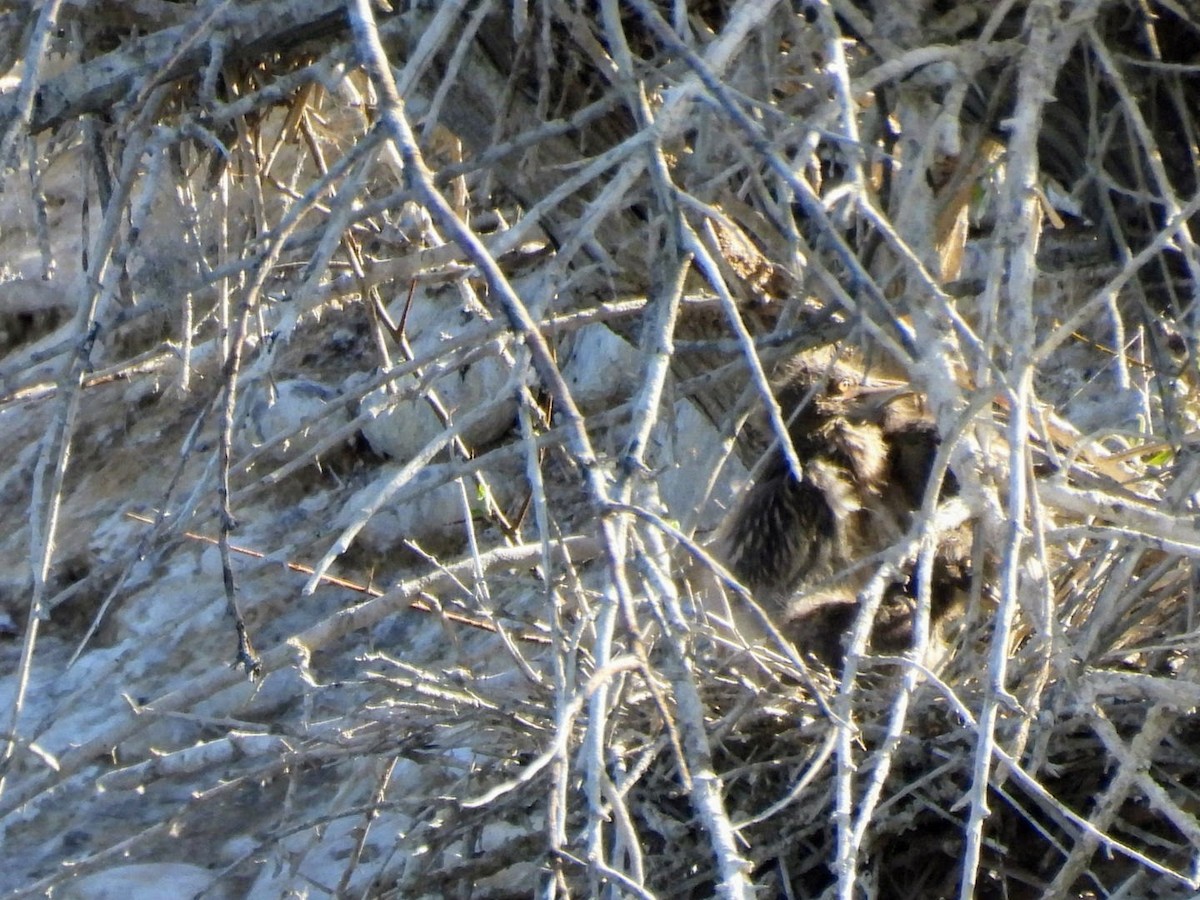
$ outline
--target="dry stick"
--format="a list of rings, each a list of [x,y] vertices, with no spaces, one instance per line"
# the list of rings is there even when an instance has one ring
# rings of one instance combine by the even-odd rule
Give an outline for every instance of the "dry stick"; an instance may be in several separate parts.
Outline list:
[[[1063,711],[1072,717],[1092,714],[1106,698],[1117,702],[1140,703],[1150,702],[1170,709],[1187,710],[1200,706],[1200,681],[1150,675],[1141,672],[1093,669],[1080,672],[1077,692],[1072,695],[1072,706]]]
[[[654,896],[645,891],[645,865],[641,842],[631,814],[625,801],[626,793],[618,788],[611,776],[604,774],[603,779],[604,796],[607,801],[607,820],[612,822],[616,834],[612,844],[611,856],[615,861],[628,860],[621,870],[604,863],[599,872],[603,875],[608,870],[617,872],[635,887],[634,894],[654,900]],[[627,876],[624,870],[630,871]]]
[[[129,556],[125,566],[101,603],[85,633],[78,643],[67,663],[68,667],[75,663],[88,645],[103,621],[110,606],[120,594],[135,565],[149,552],[154,536],[152,531],[141,538]],[[188,459],[201,435],[219,388],[219,384],[212,389],[211,398],[202,404],[201,411],[183,439],[175,468],[166,486],[160,493],[159,506],[165,510],[169,505],[176,489],[184,474]],[[186,518],[198,499],[198,485],[189,501],[185,503],[179,513],[181,519]],[[153,525],[156,530],[161,527],[166,515],[160,512]]]
[[[17,138],[25,133],[31,120],[43,65],[48,55],[47,50],[50,39],[57,27],[57,16],[63,0],[50,0],[39,9],[38,21],[31,34],[25,53],[22,57],[22,78],[16,94],[13,113],[8,126],[0,140],[0,189],[11,167],[10,159],[15,150]]]
[[[244,675],[229,667],[217,667],[139,709],[115,716],[104,729],[83,744],[70,746],[57,757],[58,769],[14,786],[0,799],[0,816],[5,816],[54,788],[148,726],[147,712],[166,714],[188,710],[221,691],[245,683]],[[477,561],[468,559],[431,573],[403,582],[381,596],[339,611],[294,635],[262,654],[261,661],[264,675],[291,665],[304,666],[310,654],[353,632],[371,628],[387,617],[408,609],[415,598],[452,586],[454,579],[469,575],[476,570]],[[539,543],[497,549],[482,555],[477,563],[485,570],[502,567],[525,567],[535,565],[541,558],[544,547]],[[554,543],[556,551],[595,555],[600,549],[597,541],[591,537],[571,536]]]
[[[1039,664],[1032,675],[1021,679],[1018,701],[1025,710],[1041,710],[1045,690],[1051,682],[1051,672],[1058,650],[1054,645],[1056,628],[1054,617],[1054,584],[1047,555],[1046,510],[1039,491],[1035,488],[1029,493],[1029,507],[1031,555],[1041,565],[1032,586],[1036,593],[1036,608],[1026,610],[1028,617],[1034,619],[1033,630],[1038,642],[1030,645],[1037,654]],[[1037,717],[1030,715],[1021,719],[1011,740],[1010,751],[1017,758],[1024,759],[1031,734],[1038,723]],[[1024,462],[1027,468],[1025,477],[1030,485],[1037,485],[1032,455],[1028,454]],[[1002,784],[1002,776],[997,781],[997,788]]]
[[[681,192],[673,183],[660,145],[649,148],[650,170],[659,201],[667,210],[667,249],[658,261],[658,296],[653,298],[655,315],[644,327],[642,344],[646,359],[645,386],[637,402],[632,433],[625,451],[625,473],[620,500],[630,502],[634,473],[646,470],[644,454],[662,402],[662,395],[674,353],[673,338],[683,296],[684,282],[698,240],[683,218],[679,203]],[[703,705],[677,629],[666,630],[665,645],[671,659],[672,677],[680,735],[673,742],[682,753],[691,782],[689,797],[708,832],[721,875],[720,891],[727,897],[745,897],[750,891],[748,876],[752,865],[739,851],[736,835],[722,796],[722,781],[716,773],[706,730]],[[618,49],[618,69],[631,75],[634,70],[631,53],[626,45],[616,3],[606,0],[603,6],[606,29]],[[629,81],[625,85],[631,108],[643,129],[653,126],[653,115],[643,93]],[[711,273],[721,280],[711,259]],[[720,295],[725,285],[714,285]]]
[[[574,690],[573,677],[576,668],[568,663],[568,651],[563,630],[564,606],[560,601],[561,593],[553,588],[550,547],[551,543],[551,523],[541,466],[541,451],[537,444],[531,412],[537,410],[537,404],[527,386],[522,386],[518,396],[518,416],[526,474],[539,544],[542,548],[541,564],[545,577],[547,615],[550,624],[551,660],[554,690],[554,734],[567,735],[572,725],[571,706]],[[566,826],[569,784],[569,742],[561,742],[558,751],[553,755],[550,774],[551,788],[546,810],[547,830],[551,854],[565,848],[568,842]]]
[[[376,513],[392,500],[394,496],[424,469],[438,453],[457,439],[462,432],[493,416],[497,408],[508,404],[506,399],[499,399],[477,407],[469,413],[460,417],[451,425],[435,436],[398,471],[385,479],[370,499],[354,511],[354,517],[339,534],[337,538],[315,566],[314,573],[302,590],[305,595],[311,594],[334,561],[350,546],[354,539]],[[516,381],[514,377],[509,379],[511,384]]]
[[[359,0],[351,10],[352,24],[360,51],[384,99],[382,119],[404,157],[409,177],[414,179],[417,192],[455,240],[466,249],[487,277],[494,294],[500,301],[511,322],[524,336],[535,368],[553,395],[560,411],[568,420],[568,433],[576,456],[583,465],[593,496],[603,506],[608,505],[608,490],[594,464],[594,457],[580,418],[542,339],[534,330],[524,308],[475,237],[459,222],[443,199],[433,188],[403,116],[401,99],[396,95],[374,27],[369,4]],[[602,523],[616,597],[614,603],[625,593],[619,528],[605,518]],[[597,645],[597,664],[604,665],[611,650],[602,628]],[[731,30],[743,40],[754,17],[742,16],[741,27]],[[719,52],[726,61],[737,40],[720,41]],[[684,104],[675,103],[676,121]],[[595,712],[604,703],[593,704]],[[770,10],[759,10],[758,15],[764,15]]]
[[[355,844],[345,868],[336,888],[334,896],[341,897],[349,897],[349,885],[366,851],[372,825],[379,815],[378,810],[383,807],[388,789],[391,784],[394,772],[401,758],[398,754],[388,760],[369,801],[362,813],[361,825],[351,831],[356,834]]]
[[[1193,516],[1167,514],[1149,502],[1139,502],[1126,497],[1116,497],[1100,491],[1081,490],[1060,482],[1050,481],[1040,486],[1043,501],[1055,509],[1081,519],[1100,518],[1112,522],[1116,531],[1145,536],[1176,553],[1192,558],[1200,557],[1200,529],[1195,526]],[[1061,528],[1056,533],[1070,534],[1069,528]]]
[[[1126,796],[1114,796],[1112,805],[1118,813],[1129,793],[1135,786],[1150,804],[1157,811],[1186,838],[1193,851],[1200,846],[1200,822],[1171,799],[1163,785],[1151,776],[1147,762],[1153,759],[1155,751],[1167,732],[1183,719],[1191,717],[1178,706],[1164,706],[1156,704],[1148,712],[1143,724],[1143,731],[1150,730],[1149,738],[1143,741],[1141,733],[1133,740],[1133,746],[1128,746],[1113,723],[1098,705],[1089,710],[1087,717],[1089,726],[1099,735],[1105,747],[1122,769],[1132,776]],[[1183,795],[1190,801],[1192,795],[1188,792]]]
[[[1161,203],[1169,217],[1180,211],[1179,201],[1173,190],[1155,139],[1136,100],[1113,60],[1104,42],[1097,33],[1093,23],[1087,26],[1088,45],[1119,97],[1125,117],[1132,124],[1159,191],[1156,202]],[[1181,251],[1187,266],[1193,289],[1200,283],[1200,253],[1189,229],[1183,228],[1176,233],[1176,247]],[[1169,139],[1177,139],[1174,134]]]
[[[825,68],[832,75],[834,103],[841,117],[843,148],[851,173],[848,188],[855,196],[864,196],[866,177],[864,170],[865,153],[860,136],[858,125],[861,112],[853,92],[844,48],[845,40],[840,30],[833,11],[828,3],[817,3],[818,23],[824,42],[827,62]]]
[[[293,219],[291,228],[284,228],[278,232],[243,296],[233,333],[229,337],[229,351],[221,375],[224,386],[224,402],[221,408],[219,449],[218,492],[221,516],[219,545],[226,602],[238,636],[236,662],[252,677],[258,676],[261,665],[248,633],[239,605],[229,546],[229,536],[237,524],[233,513],[231,479],[235,419],[238,405],[238,388],[251,318],[257,309],[266,281],[282,253],[286,239],[299,220],[298,214]],[[264,365],[271,359],[269,350],[260,358],[260,365]]]
[[[236,742],[239,750],[257,751],[254,756],[259,759],[271,749],[280,751],[266,756],[267,763],[248,775],[225,779],[206,790],[190,795],[166,819],[147,826],[137,833],[114,844],[91,853],[84,859],[72,861],[38,881],[6,896],[6,900],[46,897],[52,888],[62,882],[124,863],[141,853],[161,846],[164,840],[178,841],[181,835],[188,836],[188,826],[198,810],[220,806],[222,798],[233,796],[243,788],[248,778],[266,782],[279,775],[307,765],[324,765],[342,758],[362,757],[362,749],[353,746],[332,751],[328,748],[293,749],[285,739],[259,740],[263,736],[243,733]],[[313,827],[311,820],[277,835],[280,839]],[[213,884],[236,868],[236,864],[211,875]],[[269,843],[269,839],[254,848],[259,853]],[[224,743],[223,739],[206,748],[212,750]],[[343,815],[356,815],[360,810],[347,810]],[[361,811],[369,814],[373,806]],[[184,757],[190,756],[189,751],[182,751]],[[329,743],[343,744],[335,739]]]
[[[566,420],[569,444],[595,503],[604,514],[611,505],[609,489],[599,465],[579,411],[545,341],[532,317],[478,237],[462,222],[436,188],[416,144],[376,28],[369,0],[357,0],[349,6],[351,25],[360,56],[380,98],[379,121],[403,159],[406,174],[417,196],[446,234],[463,249],[485,276],[492,296],[499,303],[512,328],[522,336],[533,367],[546,390],[553,396],[559,414]],[[623,577],[623,538],[621,524],[602,514],[600,524],[611,580],[609,588],[621,593]],[[596,665],[604,672],[611,662],[611,630],[605,627],[605,619],[611,621],[618,598],[612,597],[601,611],[601,621],[597,623]],[[606,707],[607,677],[599,686],[590,703],[592,713]],[[589,723],[593,728],[603,725],[603,718]]]
[[[806,181],[796,173],[794,166],[781,156],[768,135],[742,108],[730,89],[719,80],[717,73],[671,30],[648,0],[630,0],[657,38],[682,57],[729,118],[745,136],[750,145],[792,191],[796,201],[848,272],[855,285],[865,296],[865,304],[878,319],[867,316],[864,324],[897,360],[911,360],[917,356],[911,333],[898,321],[884,295],[826,212],[821,200]],[[771,4],[758,11],[764,16],[769,13]],[[858,306],[850,299],[848,307],[853,313]]]
[[[437,609],[427,601],[418,598],[412,601],[408,608],[417,611],[437,614],[450,621],[488,632],[497,632],[497,627],[493,623],[464,614]],[[327,574],[321,576],[320,583],[343,588],[375,598],[383,596],[385,592],[369,585]],[[231,552],[259,560],[267,560],[268,554],[243,546],[230,544]],[[191,531],[186,531],[181,534],[186,538],[215,546],[219,545],[219,539]],[[518,635],[520,640],[532,643],[545,644],[549,640],[538,632],[524,632]],[[293,561],[286,561],[282,564],[291,571],[306,575],[313,575],[313,568]],[[143,524],[156,525],[156,519],[127,511],[126,516]],[[448,569],[442,567],[441,571],[449,573]]]
[[[366,69],[380,96],[380,124],[401,155],[415,194],[431,213],[435,220],[485,276],[492,294],[501,306],[512,328],[522,336],[530,352],[534,369],[555,400],[559,412],[567,422],[569,441],[595,499],[603,507],[608,502],[608,491],[580,413],[544,339],[527,309],[478,237],[460,220],[433,184],[433,179],[423,160],[405,116],[403,102],[396,90],[389,63],[380,41],[369,0],[355,0],[349,11],[356,44]],[[605,524],[606,537],[612,536]]]
[[[928,646],[931,610],[931,582],[937,535],[945,529],[939,527],[938,500],[949,471],[949,462],[954,447],[978,416],[990,403],[990,398],[979,395],[961,417],[957,426],[940,445],[931,466],[921,507],[914,519],[915,542],[918,547],[918,560],[914,568],[919,575],[914,632],[916,639],[911,655],[914,660],[923,661]],[[879,803],[896,751],[899,747],[911,699],[922,675],[917,667],[906,667],[899,692],[893,705],[884,739],[881,743],[869,781],[857,805],[857,820],[851,829],[851,852],[857,857],[873,815]],[[852,652],[848,653],[839,696],[847,705],[839,711],[848,717],[859,653],[863,650],[874,615],[873,609],[861,613],[861,636],[856,632]],[[957,527],[961,522],[945,521],[946,528]],[[940,517],[946,519],[947,508]]]
[[[1155,749],[1177,720],[1178,714],[1161,705],[1156,705],[1148,711],[1142,728],[1132,742],[1127,753],[1120,753],[1118,769],[1101,796],[1095,798],[1094,809],[1088,820],[1094,831],[1087,832],[1076,843],[1052,884],[1047,888],[1044,896],[1053,897],[1066,896],[1091,859],[1100,843],[1096,835],[1109,827],[1117,817],[1123,804],[1136,785],[1140,771],[1149,765]]]
[[[35,470],[30,513],[30,555],[33,580],[30,608],[17,673],[17,683],[4,750],[0,757],[0,764],[9,763],[17,747],[20,718],[23,710],[45,598],[46,583],[56,546],[64,483],[83,392],[83,383],[99,328],[115,291],[123,267],[115,258],[118,252],[117,237],[143,150],[147,149],[149,124],[166,94],[158,90],[129,125],[129,137],[115,192],[111,195],[89,259],[86,283],[89,287],[86,301],[81,303],[73,324],[77,331],[77,356],[63,362],[61,406],[51,429],[45,437]],[[52,455],[54,468],[48,492],[43,483]],[[6,780],[0,775],[0,795],[4,791]]]
[[[1080,828],[1084,835],[1084,839],[1121,854],[1155,872],[1186,885],[1194,891],[1200,884],[1200,879],[1173,870],[1103,832],[1090,820],[1080,815],[1058,800],[1015,759],[994,742],[991,748],[997,761],[1013,779],[1046,811],[1061,817]],[[934,673],[912,660],[894,658],[895,662],[919,667],[926,680],[946,698],[954,712],[970,728],[978,730],[978,722],[954,691]],[[1134,759],[1144,760],[1149,758],[1147,752],[1149,748],[1138,745],[1133,755]],[[1065,892],[1048,892],[1043,896],[1065,896]],[[1148,733],[1145,726],[1139,737]],[[1174,701],[1169,701],[1164,705],[1172,707]]]
[[[723,278],[717,264],[704,244],[689,228],[687,248],[695,257],[698,266],[715,290],[722,303],[723,311],[731,329],[741,346],[743,356],[750,371],[751,379],[766,409],[771,427],[791,471],[799,475],[803,470],[790,436],[785,416],[776,400],[763,364],[756,351],[753,338],[737,309],[737,304]],[[711,224],[707,220],[704,225],[711,242],[717,240]]]
[[[604,786],[608,779],[607,773],[606,744],[611,706],[611,678],[598,683],[588,700],[587,728],[583,745],[585,793],[588,803],[587,842],[589,863],[594,867],[604,865],[603,825],[607,818],[603,804]],[[630,602],[630,591],[626,576],[629,521],[624,515],[604,519],[609,536],[610,556],[609,579],[601,594],[600,607],[594,622],[593,654],[598,670],[604,671],[615,663],[614,648],[617,621],[621,610]],[[644,659],[639,659],[639,670],[644,666]]]
[[[668,645],[679,643],[678,647],[668,647],[669,658],[678,663],[682,663],[680,677],[690,683],[675,690],[695,693],[695,670],[682,642],[682,635],[690,630],[679,602],[679,590],[670,567],[674,556],[663,540],[662,531],[634,531],[635,549],[642,572],[643,594],[653,599],[649,611],[662,629]],[[675,716],[670,713],[670,705],[647,665],[643,674],[655,706],[662,717],[666,735],[656,736],[654,749],[647,746],[642,748],[643,761],[623,772],[624,786],[619,792],[623,798],[632,786],[639,781],[652,760],[648,756],[656,756],[663,747],[670,746],[679,764],[681,782],[689,793],[693,788],[692,770],[695,766],[685,751]],[[708,729],[702,719],[699,732],[705,741],[703,748],[707,750]]]
[[[889,82],[901,82],[916,70],[941,62],[949,62],[959,68],[964,60],[973,61],[979,52],[990,45],[973,45],[969,47],[958,45],[934,44],[906,50],[894,58],[889,59],[855,77],[852,82],[854,100],[860,103],[869,102],[873,92]]]
[[[990,814],[988,798],[1000,708],[1014,703],[1007,689],[1008,651],[1018,600],[1022,549],[1028,512],[1029,473],[1025,463],[1028,456],[1029,425],[1036,332],[1032,301],[1040,207],[1035,189],[1037,182],[1037,140],[1042,114],[1056,75],[1080,29],[1079,20],[1072,26],[1057,23],[1054,0],[1034,0],[1025,19],[1030,30],[1030,45],[1019,73],[1002,209],[1007,213],[1000,221],[994,272],[1001,268],[1001,254],[1006,255],[1006,290],[1010,315],[1010,333],[1012,409],[1008,429],[1008,522],[1000,568],[1000,596],[991,643],[986,690],[976,732],[976,744],[969,801],[970,812],[966,828],[960,898],[968,900],[975,894],[983,843],[983,825]]]
[[[742,345],[743,356],[767,408],[773,428],[790,467],[798,473],[801,469],[783,414],[771,391],[762,363],[757,354],[751,337],[716,263],[703,243],[688,227],[683,236],[686,250],[694,256],[701,270],[722,301],[727,321]],[[744,895],[749,889],[746,876],[750,869],[748,862],[737,850],[737,840],[720,796],[720,781],[713,771],[703,728],[696,736],[691,728],[685,732],[685,739],[691,739],[693,753],[700,753],[698,760],[707,764],[698,772],[693,772],[698,786],[692,793],[700,795],[694,801],[708,812],[710,820],[709,829],[722,864],[723,890],[730,896]],[[703,709],[698,693],[688,679],[689,692],[676,697],[685,723],[702,715]],[[715,239],[710,222],[705,221],[711,239]]]
[[[485,356],[498,355],[514,340],[506,325],[496,322],[481,322],[407,362],[399,364],[339,398],[335,404],[346,407],[388,384],[456,353],[441,369],[448,373]],[[240,489],[237,499],[260,487],[272,485],[319,458],[322,454],[357,432],[375,415],[364,411],[351,421],[278,468],[264,475],[253,484]],[[641,299],[600,305],[579,312],[556,316],[539,322],[539,328],[548,336],[568,333],[591,323],[627,317],[640,313],[646,304]],[[237,473],[246,473],[258,458],[299,435],[313,424],[313,420],[305,420],[287,432],[277,435],[248,454],[234,467]],[[415,384],[402,390],[390,399],[393,404],[418,394],[423,388]],[[442,377],[435,371],[434,377]]]
[[[1125,525],[1112,526],[1096,525],[1079,525],[1055,528],[1051,534],[1056,543],[1073,543],[1085,540],[1096,542],[1118,542],[1122,544],[1147,547],[1174,556],[1195,559],[1200,556],[1200,545],[1194,540],[1181,541],[1163,536],[1159,534],[1142,532]],[[1072,643],[1072,656],[1082,651],[1081,645]]]
[[[649,893],[640,885],[618,870],[614,870],[604,862],[584,861],[560,849],[559,853],[564,859],[581,868],[593,867],[600,877],[593,890],[592,896],[608,896],[607,892],[602,893],[600,889],[605,883],[610,882],[628,892],[630,896],[644,900],[656,900],[656,895]],[[569,891],[564,891],[564,896],[570,896]]]
[[[666,248],[655,265],[661,290],[648,299],[653,317],[645,323],[641,345],[645,369],[642,388],[635,399],[631,425],[613,495],[617,503],[630,503],[637,478],[646,470],[644,451],[656,420],[670,361],[670,342],[678,312],[687,265],[678,244],[680,221],[661,148],[648,143],[637,165],[624,165],[617,177],[605,187],[563,249],[564,258],[570,259],[576,245],[581,245],[604,214],[616,205],[608,197],[622,194],[633,184],[642,165],[649,164],[659,202],[666,207]],[[618,827],[630,817],[621,795],[610,784],[606,746],[610,698],[600,690],[591,702],[585,739],[587,796],[590,818],[587,835],[589,860],[602,861],[608,857],[604,842],[604,796],[608,799]],[[635,121],[636,133],[644,133],[652,124],[652,112],[634,79],[632,58],[614,1],[603,0],[600,10],[601,22],[615,57],[616,86]],[[636,654],[648,670],[645,650],[637,636],[637,626],[624,566],[616,574],[616,603],[605,603],[597,624],[598,643],[610,644],[619,612],[624,611]],[[645,873],[640,848],[634,839],[613,846],[614,867],[618,867],[622,848],[628,856],[629,877],[638,885],[644,885]],[[622,551],[627,547],[633,522],[624,514],[615,519]],[[647,673],[646,681],[649,686],[653,680]],[[703,806],[696,811],[704,816]]]
[[[1070,315],[1047,336],[1036,349],[1032,359],[1035,365],[1042,363],[1062,344],[1085,324],[1094,320],[1099,309],[1110,304],[1127,284],[1183,231],[1188,221],[1200,211],[1200,192],[1196,192],[1169,220],[1165,225],[1145,247],[1127,261],[1093,296]]]
[[[368,287],[362,257],[357,243],[349,232],[350,220],[370,159],[368,155],[351,171],[343,188],[336,197],[325,229],[318,244],[318,251],[306,266],[302,282],[295,298],[291,319],[294,323],[319,277],[324,274],[337,247],[342,246],[351,265],[351,271],[360,284],[360,296],[378,316],[379,311],[386,315],[373,286]],[[424,398],[444,428],[451,424],[451,414],[434,389],[430,387],[423,391]],[[406,361],[411,361],[414,355],[402,325],[397,330],[389,321],[388,326],[394,340],[400,345]],[[453,446],[460,457],[469,458],[471,453],[459,435],[453,439]],[[312,153],[323,176],[328,172],[325,162],[317,147]],[[418,379],[424,378],[421,368],[413,368],[413,375]],[[410,285],[409,302],[412,298],[412,286]]]

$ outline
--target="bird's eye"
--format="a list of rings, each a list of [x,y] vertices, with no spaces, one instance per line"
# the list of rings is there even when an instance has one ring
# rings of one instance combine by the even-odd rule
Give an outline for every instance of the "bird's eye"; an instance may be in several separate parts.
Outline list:
[[[854,379],[848,376],[843,376],[836,379],[833,385],[834,392],[841,395],[849,394],[853,389],[855,384]]]

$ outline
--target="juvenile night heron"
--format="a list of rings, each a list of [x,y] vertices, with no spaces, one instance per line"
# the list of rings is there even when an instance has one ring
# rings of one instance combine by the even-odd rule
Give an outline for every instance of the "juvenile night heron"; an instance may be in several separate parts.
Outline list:
[[[844,652],[842,639],[857,613],[857,593],[874,570],[869,564],[854,572],[853,565],[889,547],[907,531],[923,499],[941,438],[913,392],[904,385],[869,381],[851,367],[808,354],[785,366],[776,394],[800,468],[794,471],[777,440],[755,479],[722,528],[717,547],[727,566],[797,648],[835,666]],[[933,565],[932,613],[935,619],[945,613],[966,581],[971,545],[960,535],[952,535],[940,546]],[[872,648],[885,653],[901,652],[911,645],[913,600],[906,583],[889,588],[872,631]],[[957,490],[952,476],[948,476],[942,494]]]

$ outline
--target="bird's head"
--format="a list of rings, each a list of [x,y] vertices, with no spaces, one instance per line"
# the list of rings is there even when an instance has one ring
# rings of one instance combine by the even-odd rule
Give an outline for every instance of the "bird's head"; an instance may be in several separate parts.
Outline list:
[[[793,433],[815,432],[832,418],[842,418],[850,421],[880,424],[891,414],[895,404],[918,397],[908,383],[866,377],[861,371],[844,362],[831,361],[820,356],[804,355],[793,360],[783,368],[776,393],[777,399]]]

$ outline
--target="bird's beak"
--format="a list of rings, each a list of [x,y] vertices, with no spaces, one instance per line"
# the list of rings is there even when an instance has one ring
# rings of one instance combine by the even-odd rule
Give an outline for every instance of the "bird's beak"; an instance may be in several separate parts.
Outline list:
[[[920,397],[919,393],[913,389],[910,384],[901,382],[869,382],[857,386],[848,399],[858,405],[863,413],[881,412],[892,403],[910,397]]]
[[[905,396],[917,393],[909,383],[888,381],[889,382],[871,382],[859,384],[852,392],[853,398],[868,401],[881,406]]]

